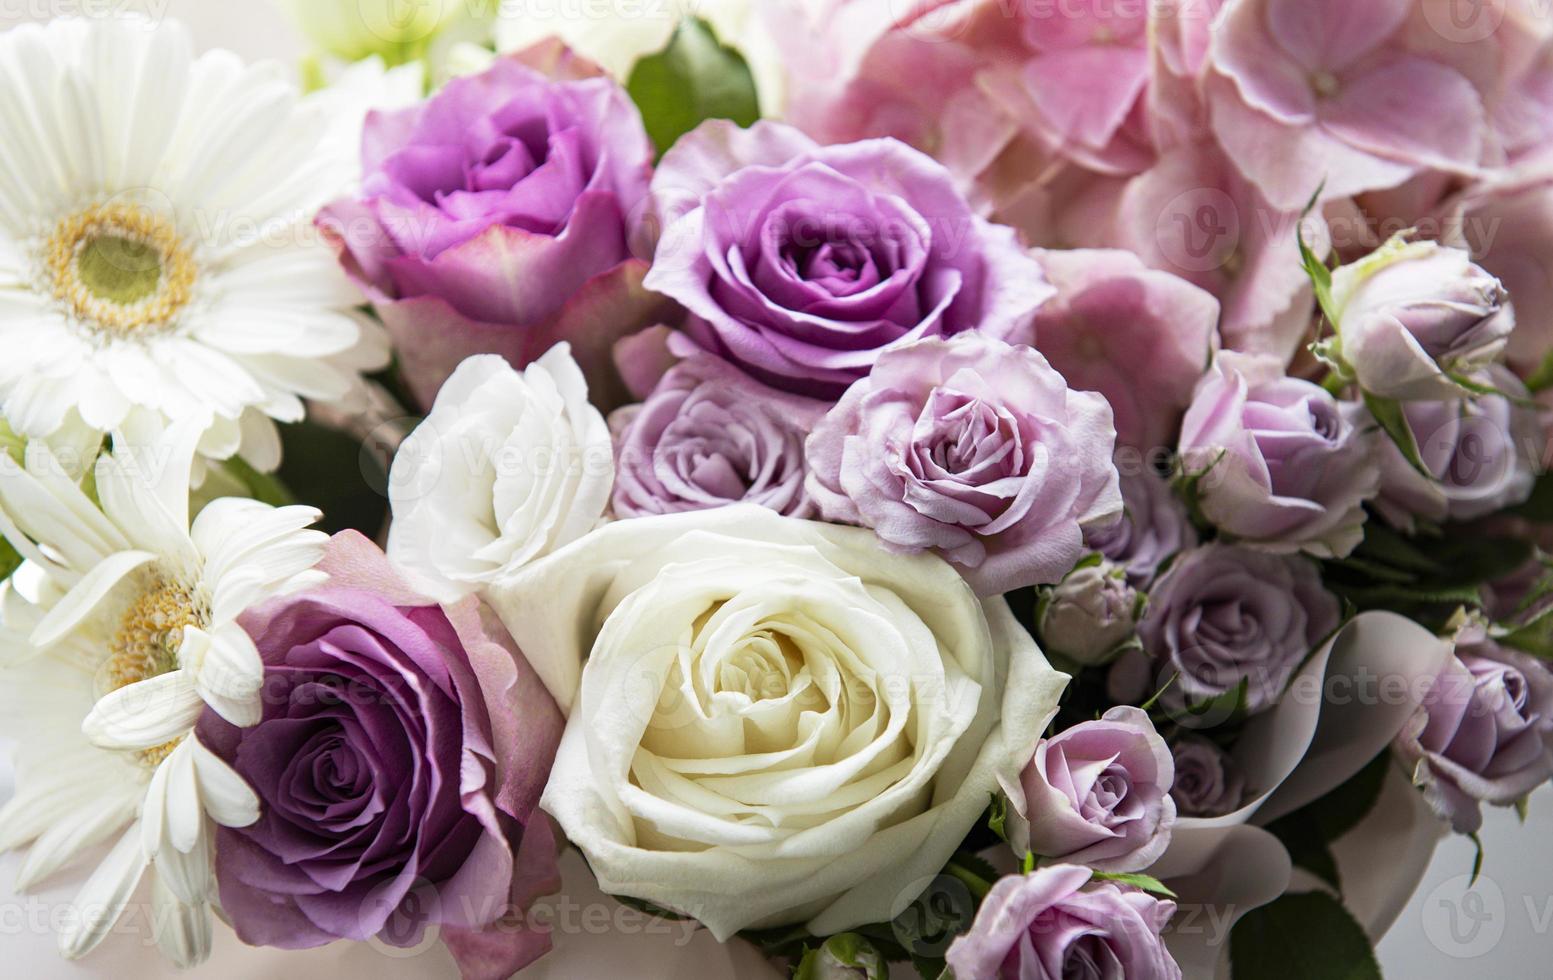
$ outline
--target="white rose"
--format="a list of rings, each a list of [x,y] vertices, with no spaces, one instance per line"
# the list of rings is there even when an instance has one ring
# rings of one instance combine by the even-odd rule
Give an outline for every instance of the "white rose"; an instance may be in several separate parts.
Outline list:
[[[1000,597],[980,602],[951,566],[933,555],[890,555],[871,531],[786,518],[756,505],[738,506],[613,523],[493,586],[487,596],[570,718],[542,803],[585,854],[605,891],[643,899],[700,919],[720,940],[741,929],[804,922],[819,935],[891,918],[916,898],[974,825],[1001,782],[1016,779],[1053,714],[1066,677],[1052,669]]]
[[[610,433],[600,413],[588,403],[586,381],[564,342],[519,372],[497,355],[475,355],[464,360],[443,385],[427,418],[405,439],[395,457],[388,481],[392,518],[387,554],[431,595],[450,601],[583,535],[600,521],[611,491],[614,468]]]
[[[437,35],[465,13],[468,0],[278,0],[281,7],[301,32],[320,49],[349,62],[376,54],[397,58],[428,46]]]

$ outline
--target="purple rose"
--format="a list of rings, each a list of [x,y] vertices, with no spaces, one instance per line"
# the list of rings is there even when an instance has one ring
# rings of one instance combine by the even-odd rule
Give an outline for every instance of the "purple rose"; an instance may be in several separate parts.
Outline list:
[[[1038,607],[1038,636],[1045,652],[1062,657],[1080,666],[1096,666],[1108,662],[1124,649],[1133,646],[1135,627],[1141,604],[1138,592],[1128,581],[1124,569],[1097,557],[1081,564],[1048,592],[1044,593]]]
[[[1119,479],[1124,508],[1122,519],[1109,526],[1087,529],[1085,536],[1086,545],[1125,567],[1130,582],[1141,587],[1151,581],[1162,564],[1180,551],[1195,546],[1198,539],[1185,506],[1175,495],[1167,482],[1150,471],[1144,470],[1136,473],[1123,473]]]
[[[619,383],[606,373],[610,343],[661,316],[665,305],[640,288],[646,265],[629,259],[628,226],[645,198],[654,154],[637,111],[618,85],[603,77],[552,79],[512,58],[503,58],[482,74],[453,80],[427,101],[407,109],[370,114],[363,138],[363,184],[358,195],[326,208],[319,223],[339,244],[346,269],[361,284],[393,336],[408,382],[422,403],[429,406],[438,387],[462,359],[473,353],[498,353],[520,368],[561,340],[570,341],[596,396],[618,397]]]
[[[1244,706],[1252,714],[1275,703],[1298,666],[1318,643],[1340,625],[1340,605],[1323,586],[1315,563],[1299,555],[1278,555],[1215,542],[1179,556],[1150,590],[1150,602],[1138,629],[1145,649],[1161,668],[1160,682],[1177,675],[1161,697],[1161,703],[1174,712],[1217,698],[1245,685]]]
[[[617,517],[637,517],[752,502],[789,516],[810,518],[815,509],[805,490],[804,439],[826,409],[826,404],[767,388],[714,357],[700,353],[669,370],[643,404],[618,410],[610,420],[617,433],[617,462],[613,506]]]
[[[1432,522],[1473,520],[1525,501],[1534,488],[1543,441],[1536,411],[1500,395],[1482,395],[1455,400],[1408,402],[1402,409],[1417,442],[1421,459],[1433,480],[1418,472],[1389,440],[1382,450],[1380,469],[1382,480],[1377,509],[1388,522],[1410,531],[1416,517]],[[1515,398],[1529,398],[1524,386],[1506,367],[1494,366],[1481,376],[1486,384]]]
[[[1345,557],[1363,539],[1364,502],[1377,494],[1379,479],[1373,455],[1377,448],[1370,423],[1356,403],[1341,403],[1317,384],[1285,376],[1275,360],[1226,352],[1220,355],[1199,388],[1183,424],[1179,450],[1188,474],[1199,474],[1199,499],[1203,515],[1220,529],[1245,542],[1276,551],[1302,550],[1319,557]]]
[[[696,342],[776,388],[831,400],[868,371],[882,352],[917,340],[977,330],[998,338],[1017,338],[1028,329],[1035,309],[1054,292],[1010,228],[993,226],[973,213],[941,164],[889,138],[822,147],[789,126],[763,121],[744,131],[724,121],[710,121],[683,138],[664,156],[652,184],[653,206],[662,233],[645,285],[676,299],[692,313],[685,330]]]
[[[1394,745],[1424,788],[1425,797],[1441,816],[1449,819],[1458,833],[1475,833],[1482,824],[1480,804],[1511,805],[1553,777],[1553,673],[1544,662],[1486,640],[1457,648],[1457,653],[1427,692],[1417,713]]]
[[[548,933],[502,918],[560,884],[549,821],[536,810],[564,724],[560,710],[500,627],[486,629],[483,609],[473,596],[449,607],[431,603],[404,586],[379,550],[353,531],[332,538],[321,566],[332,578],[323,588],[274,601],[244,616],[265,665],[264,710],[258,725],[239,730],[208,710],[198,725],[199,738],[244,777],[261,799],[262,815],[254,825],[219,833],[216,866],[221,904],[243,942],[292,949],[319,946],[341,938],[413,946],[430,926],[437,928],[467,978],[505,978],[549,949]]]
[[[887,546],[909,552],[933,549],[957,566],[980,595],[993,595],[1027,585],[1059,582],[1083,554],[1083,530],[1116,521],[1123,506],[1112,456],[1115,438],[1110,406],[1098,394],[1072,391],[1040,353],[975,333],[947,340],[929,339],[881,354],[869,377],[853,385],[814,430],[807,443],[811,473],[807,488],[828,519],[872,527]]]
[[[947,964],[955,976],[967,980],[1002,980],[1089,978],[1140,980],[1180,980],[1182,973],[1159,935],[1175,912],[1174,902],[1158,899],[1135,888],[1108,882],[1090,884],[1093,873],[1089,868],[1057,864],[1020,876],[1006,876],[995,883],[981,904],[969,932],[957,938],[947,952]]]
[[[1244,796],[1245,779],[1232,759],[1213,742],[1200,736],[1187,735],[1176,742],[1172,748],[1175,767],[1175,779],[1170,791],[1179,812],[1184,817],[1212,818],[1230,813],[1240,808]]]
[[[1111,707],[1099,720],[1080,723],[1041,741],[1020,777],[1019,792],[1010,792],[1009,839],[1015,850],[1108,872],[1135,872],[1151,866],[1169,845],[1177,809],[1170,792],[1175,773],[1171,751],[1145,712],[1134,706]]]

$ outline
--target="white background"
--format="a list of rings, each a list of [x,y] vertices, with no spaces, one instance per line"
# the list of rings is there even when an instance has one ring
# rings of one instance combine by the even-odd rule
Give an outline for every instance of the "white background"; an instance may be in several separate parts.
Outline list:
[[[1494,980],[1553,980],[1553,791],[1545,787],[1534,797],[1528,822],[1522,827],[1511,810],[1490,810],[1481,836],[1487,851],[1481,878],[1469,892],[1467,884],[1475,849],[1465,838],[1450,838],[1439,848],[1417,894],[1377,950],[1389,980],[1448,980],[1468,976]],[[0,26],[79,11],[131,9],[182,19],[192,27],[198,47],[228,47],[249,58],[295,59],[304,47],[272,4],[263,0],[0,0]],[[92,960],[86,962],[32,975],[39,980],[91,977]],[[214,966],[180,975],[198,977],[220,973]],[[5,956],[5,940],[0,939],[0,964]],[[0,872],[10,874],[14,864],[6,862]],[[286,960],[269,959],[272,968]],[[0,976],[11,972],[1,964]]]

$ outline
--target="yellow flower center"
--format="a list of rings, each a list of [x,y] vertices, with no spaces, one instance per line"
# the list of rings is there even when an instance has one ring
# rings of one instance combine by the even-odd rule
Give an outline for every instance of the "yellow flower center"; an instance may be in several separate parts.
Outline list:
[[[120,202],[85,207],[60,221],[46,238],[43,251],[45,269],[56,299],[65,305],[75,319],[90,330],[119,340],[165,331],[191,299],[197,272],[195,260],[169,219],[143,206]]]
[[[102,676],[107,693],[163,674],[178,668],[178,651],[182,641],[183,628],[188,625],[200,625],[203,618],[192,591],[184,585],[156,580],[132,602],[124,614],[109,646],[110,655]],[[145,765],[154,769],[183,740],[181,736],[166,743],[136,753]]]

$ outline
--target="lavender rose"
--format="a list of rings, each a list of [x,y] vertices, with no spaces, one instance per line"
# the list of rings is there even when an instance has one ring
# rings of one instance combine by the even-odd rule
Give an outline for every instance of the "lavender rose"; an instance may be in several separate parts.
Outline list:
[[[804,488],[806,473],[804,439],[828,407],[823,403],[766,388],[713,356],[693,356],[668,371],[642,405],[617,410],[610,420],[617,433],[617,474],[612,503],[617,517],[637,517],[751,502],[793,517],[811,517],[815,509]]]
[[[1179,450],[1188,473],[1200,474],[1199,499],[1204,516],[1222,530],[1247,543],[1277,551],[1303,550],[1319,557],[1345,557],[1363,539],[1364,502],[1377,494],[1379,480],[1372,453],[1377,449],[1371,426],[1360,423],[1362,406],[1340,402],[1317,384],[1285,376],[1274,359],[1224,352],[1201,383],[1183,424]]]
[[[683,138],[664,156],[652,184],[652,206],[663,233],[645,284],[679,301],[692,314],[685,329],[694,341],[776,388],[833,400],[869,370],[881,352],[927,337],[947,337],[974,329],[999,338],[1015,337],[1028,328],[1035,309],[1054,292],[1009,228],[994,226],[974,215],[942,165],[901,143],[886,139],[823,147],[788,126],[763,121],[744,131],[724,121],[710,121]]]
[[[1553,777],[1553,673],[1544,662],[1486,640],[1457,648],[1456,655],[1432,685],[1417,713],[1395,742],[1395,748],[1424,789],[1426,800],[1461,833],[1475,833],[1482,824],[1480,804],[1510,805]]]
[[[1170,792],[1181,816],[1208,818],[1225,815],[1239,808],[1244,797],[1245,779],[1231,758],[1213,742],[1200,736],[1184,736],[1171,747],[1175,766],[1175,778]]]
[[[1330,352],[1365,391],[1384,398],[1404,400],[1452,400],[1464,392],[1455,379],[1485,368],[1503,354],[1515,322],[1506,291],[1500,281],[1472,262],[1469,252],[1430,241],[1408,242],[1399,235],[1366,257],[1335,270],[1331,290],[1337,336]]]
[[[499,353],[520,368],[561,340],[570,340],[596,398],[615,396],[618,383],[604,373],[610,343],[661,316],[664,305],[639,288],[646,264],[630,259],[627,228],[646,195],[653,152],[637,111],[618,85],[603,77],[554,80],[512,58],[503,58],[482,74],[454,80],[423,104],[369,116],[363,140],[363,185],[356,198],[335,203],[320,216],[320,225],[339,243],[345,268],[361,284],[391,332],[409,383],[423,405],[429,405],[443,379],[470,353]]]
[[[1171,752],[1145,712],[1129,705],[1110,708],[1099,720],[1082,722],[1040,742],[1016,789],[1010,786],[1009,840],[1017,854],[1026,852],[1107,872],[1134,872],[1152,865],[1170,844],[1177,807],[1169,794],[1175,773]]]
[[[958,568],[980,595],[993,595],[1024,586],[1059,581],[1083,555],[1083,530],[1117,521],[1123,506],[1112,458],[1115,437],[1110,406],[1099,394],[1070,391],[1062,377],[1034,350],[973,333],[948,340],[929,339],[882,354],[868,377],[852,386],[815,429],[806,444],[812,471],[807,488],[828,519],[872,527],[886,546],[908,552],[934,549]]]
[[[1473,520],[1525,501],[1533,490],[1543,441],[1536,411],[1512,401],[1529,397],[1524,385],[1506,367],[1495,365],[1478,378],[1506,395],[1485,395],[1442,401],[1408,402],[1402,410],[1416,441],[1422,462],[1434,479],[1420,474],[1388,440],[1379,463],[1382,479],[1376,510],[1389,522],[1410,532],[1417,517],[1431,522]]]
[[[1323,587],[1315,563],[1301,556],[1273,554],[1215,542],[1181,555],[1150,590],[1150,602],[1138,630],[1145,649],[1161,667],[1161,680],[1177,675],[1161,697],[1161,703],[1175,713],[1217,698],[1245,685],[1244,708],[1252,714],[1273,705],[1296,669],[1313,647],[1340,625],[1339,601]]]
[[[560,884],[550,823],[535,810],[564,726],[560,711],[535,673],[499,627],[489,628],[476,598],[441,607],[408,590],[376,547],[353,531],[332,538],[322,565],[332,581],[320,589],[276,600],[244,617],[265,665],[264,714],[256,726],[239,730],[208,710],[198,725],[199,738],[247,780],[262,801],[258,823],[218,835],[216,866],[221,904],[243,942],[293,949],[319,946],[341,938],[413,945],[434,926],[468,978],[506,978],[550,948],[548,934],[502,918]]]
[[[1022,876],[1007,876],[995,883],[981,904],[970,930],[953,942],[946,956],[949,968],[957,978],[1018,980],[1029,976],[1049,980],[1074,977],[1137,980],[1180,980],[1182,974],[1159,935],[1175,911],[1175,903],[1159,899],[1131,887],[1105,882],[1091,884],[1092,870],[1082,867],[1055,864]]]
[[[1120,520],[1111,525],[1086,529],[1085,538],[1086,546],[1099,552],[1107,558],[1125,566],[1129,580],[1140,588],[1151,581],[1162,564],[1179,552],[1196,545],[1198,538],[1185,507],[1164,480],[1149,470],[1122,474],[1119,483],[1125,512]]]

